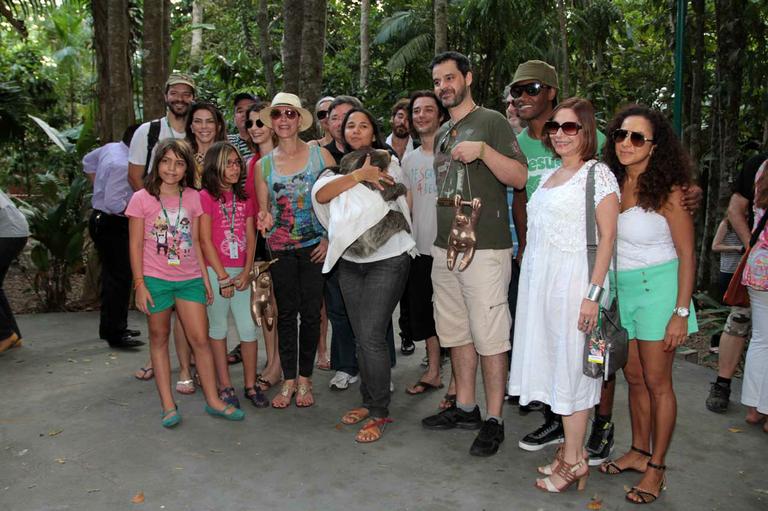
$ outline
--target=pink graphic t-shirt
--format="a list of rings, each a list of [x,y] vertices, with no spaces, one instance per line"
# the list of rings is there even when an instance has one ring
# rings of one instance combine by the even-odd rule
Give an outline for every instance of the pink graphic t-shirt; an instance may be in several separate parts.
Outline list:
[[[192,243],[192,222],[202,214],[199,192],[190,188],[185,188],[180,198],[164,198],[162,202],[143,189],[134,193],[125,211],[127,217],[144,218],[143,275],[171,281],[182,281],[202,277],[201,270]]]
[[[768,291],[768,224],[766,224],[761,233],[759,233],[757,241],[750,251],[747,259],[742,278],[742,284],[760,291]],[[768,210],[759,207],[755,204],[753,207],[754,213],[754,224],[753,229],[757,228],[760,221]],[[759,169],[756,175],[755,182],[755,198],[760,192],[759,184],[760,179],[764,172],[768,172],[768,164],[764,162]]]
[[[211,217],[211,235],[213,244],[216,248],[220,262],[224,267],[235,268],[241,268],[245,266],[246,250],[246,218],[254,216],[254,200],[249,197],[247,200],[234,200],[234,219],[232,214],[233,206],[233,191],[227,191],[222,194],[221,200],[215,199],[206,189],[200,193],[200,201],[203,212]]]

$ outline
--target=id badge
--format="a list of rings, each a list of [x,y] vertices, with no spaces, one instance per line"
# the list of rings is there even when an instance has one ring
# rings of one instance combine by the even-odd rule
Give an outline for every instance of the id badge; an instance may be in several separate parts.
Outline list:
[[[235,240],[228,242],[229,252],[229,258],[232,259],[237,259],[239,256],[238,252],[239,250],[238,246],[238,242]]]
[[[178,256],[176,255],[169,255],[167,261],[168,265],[171,266],[176,266],[180,265],[180,260]]]
[[[602,365],[605,361],[606,344],[604,340],[596,337],[591,337],[590,340],[589,347],[588,362]]]

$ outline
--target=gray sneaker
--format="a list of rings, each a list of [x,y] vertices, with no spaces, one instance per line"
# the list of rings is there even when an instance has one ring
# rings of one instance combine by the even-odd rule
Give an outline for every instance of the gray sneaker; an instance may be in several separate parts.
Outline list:
[[[329,381],[329,387],[331,390],[338,391],[346,390],[350,384],[355,384],[358,380],[358,376],[353,376],[343,371],[337,371],[333,378]]]
[[[706,405],[707,409],[715,413],[725,413],[728,409],[730,393],[731,391],[730,386],[724,385],[717,382],[712,382],[710,392],[706,400]]]

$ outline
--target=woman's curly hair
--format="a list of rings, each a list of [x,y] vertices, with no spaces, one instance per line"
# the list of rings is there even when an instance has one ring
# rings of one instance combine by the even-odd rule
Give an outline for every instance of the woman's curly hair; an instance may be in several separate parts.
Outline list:
[[[647,170],[638,178],[637,189],[637,201],[639,206],[646,210],[658,211],[663,207],[674,187],[692,184],[692,164],[690,158],[666,117],[660,112],[641,105],[635,104],[624,107],[609,123],[607,129],[607,140],[603,153],[603,159],[613,172],[620,187],[623,186],[627,174],[616,153],[616,146],[614,142],[614,132],[620,128],[625,119],[632,116],[644,117],[651,124],[654,149],[649,158]]]

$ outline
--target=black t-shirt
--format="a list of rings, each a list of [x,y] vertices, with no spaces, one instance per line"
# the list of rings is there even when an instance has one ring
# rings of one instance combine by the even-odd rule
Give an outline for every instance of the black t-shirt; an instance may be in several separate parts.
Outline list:
[[[733,184],[733,193],[737,193],[749,201],[748,211],[749,213],[749,225],[753,225],[753,209],[755,181],[757,172],[762,164],[768,157],[768,152],[753,156],[746,161],[741,171],[736,178]]]
[[[340,159],[344,156],[344,152],[340,151],[337,147],[336,143],[332,140],[331,142],[323,147],[330,152],[336,162],[337,165],[340,164]],[[753,176],[754,179],[754,173]]]

